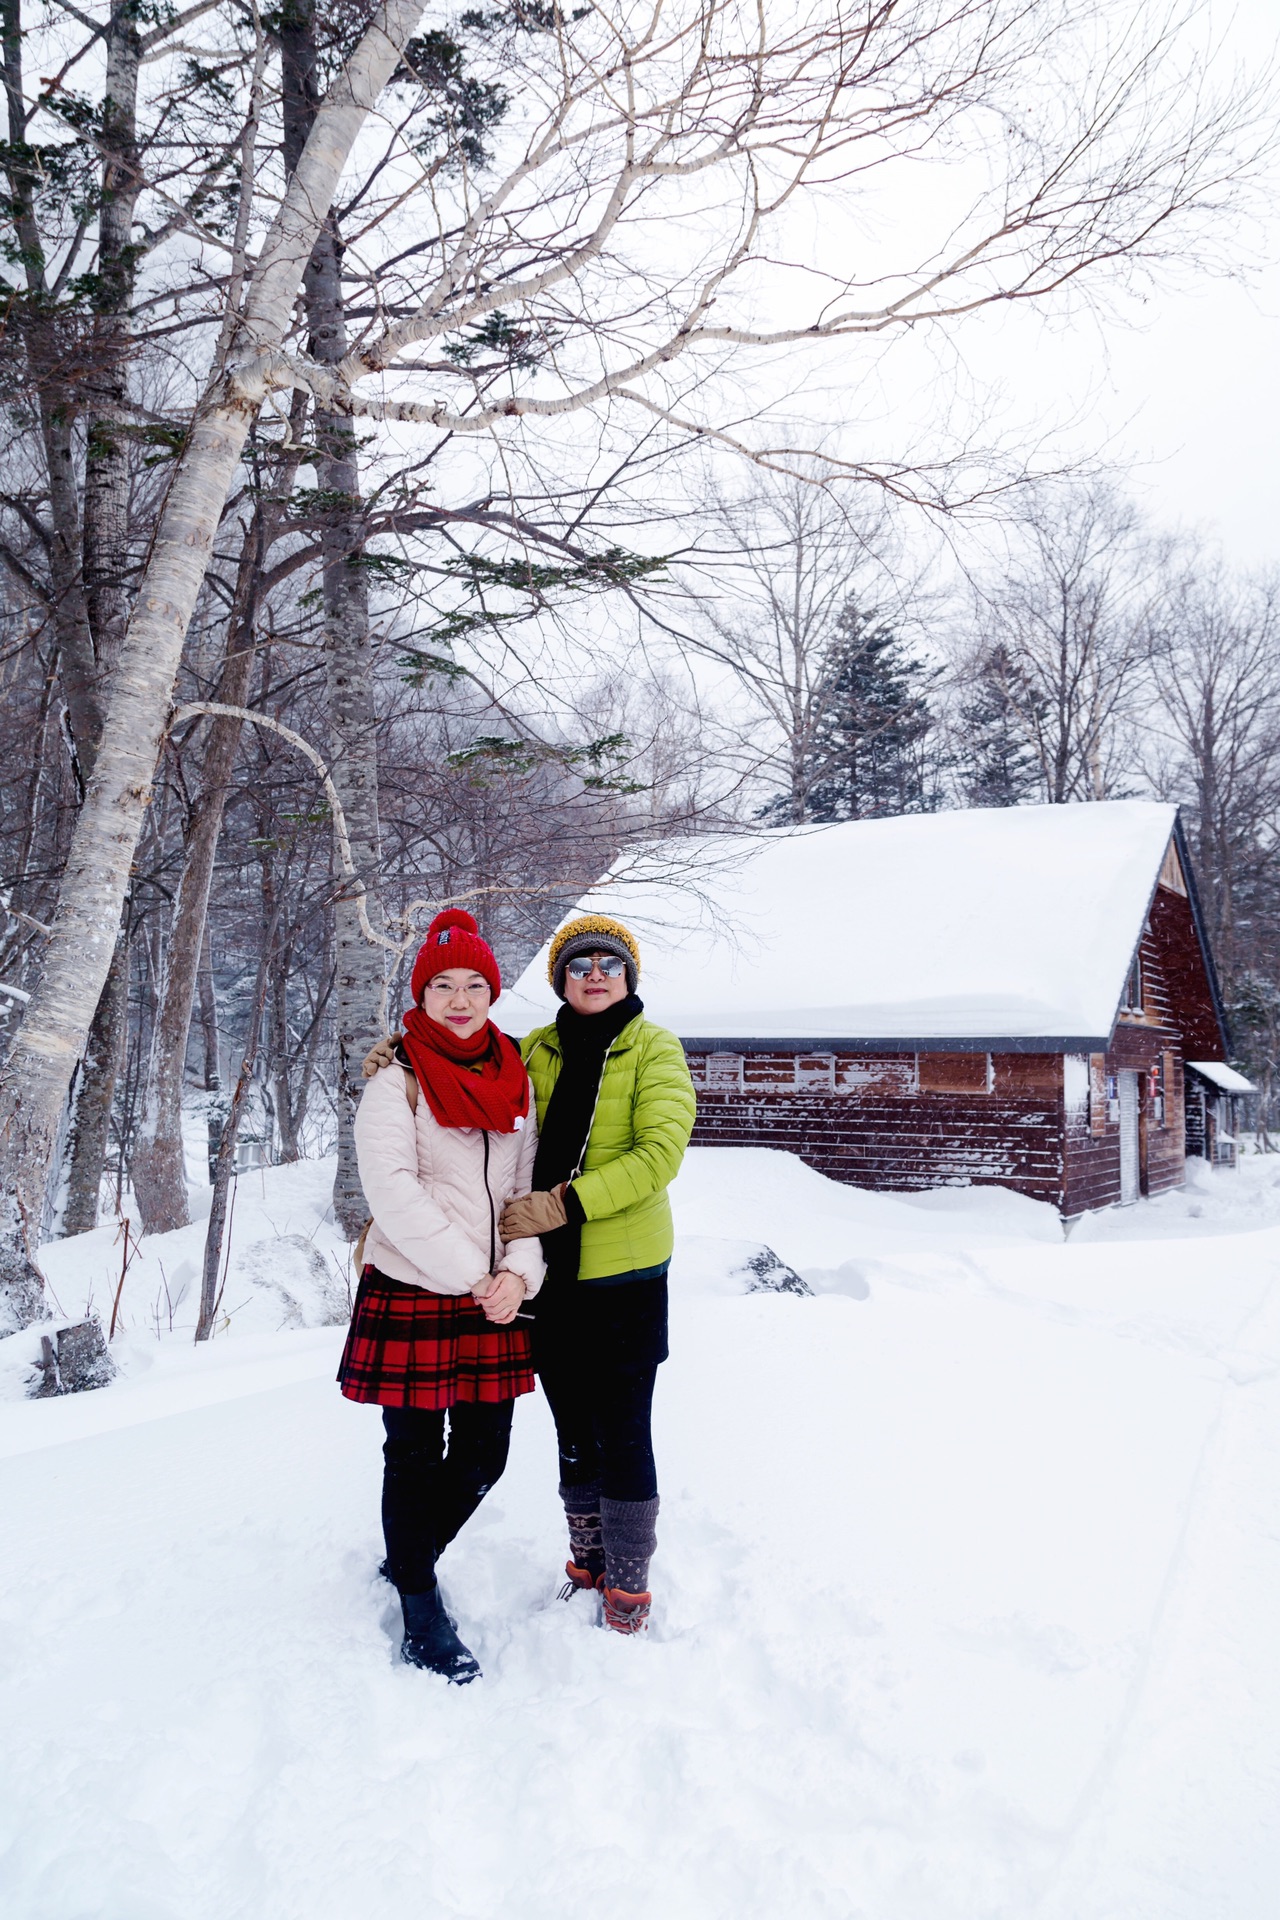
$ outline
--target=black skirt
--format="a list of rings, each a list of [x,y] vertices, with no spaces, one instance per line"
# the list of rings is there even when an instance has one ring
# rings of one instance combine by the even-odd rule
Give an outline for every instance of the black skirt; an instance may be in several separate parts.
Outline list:
[[[602,1373],[651,1370],[668,1358],[668,1286],[665,1271],[657,1277],[604,1285],[548,1277],[536,1300],[533,1327],[533,1364],[537,1372],[579,1367]]]

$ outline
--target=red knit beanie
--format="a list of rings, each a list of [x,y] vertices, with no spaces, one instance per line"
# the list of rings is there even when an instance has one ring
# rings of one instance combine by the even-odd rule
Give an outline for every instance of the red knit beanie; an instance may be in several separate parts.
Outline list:
[[[427,937],[416,958],[411,977],[411,993],[414,1006],[420,1005],[423,991],[430,980],[438,973],[455,968],[472,969],[486,979],[495,1000],[501,992],[500,970],[491,948],[480,935],[475,917],[464,910],[450,907],[437,915],[429,927]]]

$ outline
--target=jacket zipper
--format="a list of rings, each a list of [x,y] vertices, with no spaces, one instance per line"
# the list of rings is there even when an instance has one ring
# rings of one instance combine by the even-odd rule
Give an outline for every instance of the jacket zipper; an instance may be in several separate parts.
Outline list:
[[[490,1141],[488,1131],[482,1132],[483,1146],[483,1177],[489,1206],[490,1220],[490,1262],[489,1269],[491,1273],[495,1270],[496,1256],[496,1218],[493,1198],[489,1182]]]
[[[608,1060],[611,1056],[615,1043],[610,1043],[602,1060],[601,1069],[587,1130],[577,1164],[565,1185],[569,1185],[578,1177],[582,1170],[588,1148],[601,1095]]]

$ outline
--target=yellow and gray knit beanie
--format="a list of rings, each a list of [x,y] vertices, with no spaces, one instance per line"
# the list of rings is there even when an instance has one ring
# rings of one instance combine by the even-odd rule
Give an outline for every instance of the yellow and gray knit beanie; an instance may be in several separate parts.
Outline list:
[[[640,972],[640,958],[638,945],[633,935],[621,922],[602,915],[584,915],[568,923],[553,936],[549,949],[548,978],[559,998],[564,999],[565,971],[570,960],[582,956],[598,953],[617,955],[625,963],[628,992],[635,994]]]

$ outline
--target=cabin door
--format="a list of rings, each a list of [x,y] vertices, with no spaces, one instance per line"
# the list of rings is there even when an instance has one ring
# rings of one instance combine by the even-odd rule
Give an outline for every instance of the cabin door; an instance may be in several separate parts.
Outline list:
[[[1133,1071],[1121,1071],[1118,1076],[1120,1138],[1120,1205],[1133,1204],[1139,1196],[1139,1111],[1139,1075]]]

